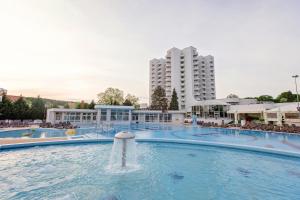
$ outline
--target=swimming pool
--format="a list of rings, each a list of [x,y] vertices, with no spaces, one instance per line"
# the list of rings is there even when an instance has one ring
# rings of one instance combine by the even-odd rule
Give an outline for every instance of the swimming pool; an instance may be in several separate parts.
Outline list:
[[[279,133],[259,131],[240,130],[217,128],[204,128],[188,126],[177,126],[153,124],[149,125],[139,125],[133,124],[130,126],[124,126],[116,125],[108,131],[104,131],[100,129],[96,129],[95,127],[77,129],[77,134],[73,137],[85,139],[96,138],[112,138],[118,131],[127,130],[135,133],[137,139],[161,138],[172,139],[214,142],[239,145],[244,145],[279,150],[290,151],[300,153],[300,135],[283,133]],[[0,132],[0,138],[22,137],[27,136],[35,138],[44,137],[66,137],[65,130],[51,129],[33,129],[35,131],[29,130],[5,131]]]
[[[20,150],[8,150],[0,152],[0,193],[1,199],[93,199],[108,200],[173,199],[179,200],[184,199],[262,199],[266,200],[283,199],[300,199],[300,159],[282,156],[276,156],[263,153],[257,153],[246,151],[194,145],[155,143],[137,143],[139,169],[129,173],[111,173],[107,168],[110,153],[112,146],[110,142],[104,144],[70,145],[27,148]]]

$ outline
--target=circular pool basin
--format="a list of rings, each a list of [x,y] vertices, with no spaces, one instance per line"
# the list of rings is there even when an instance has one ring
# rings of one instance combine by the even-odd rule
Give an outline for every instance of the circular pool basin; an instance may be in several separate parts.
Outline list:
[[[175,199],[262,199],[266,200],[281,199],[300,199],[300,159],[291,157],[274,155],[262,153],[207,146],[182,144],[152,143],[143,142],[137,144],[137,158],[139,166],[136,170],[125,173],[115,173],[107,168],[112,147],[112,143],[49,146],[0,151],[0,199],[82,199],[129,200],[154,199],[158,200]]]

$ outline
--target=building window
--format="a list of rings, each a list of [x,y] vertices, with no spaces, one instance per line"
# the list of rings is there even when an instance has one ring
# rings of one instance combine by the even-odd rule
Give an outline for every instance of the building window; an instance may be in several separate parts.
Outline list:
[[[75,122],[80,122],[80,113],[76,113],[75,120]]]
[[[82,116],[82,121],[86,121],[87,117],[87,113],[83,113]]]
[[[100,120],[102,121],[106,121],[107,119],[107,110],[105,110],[101,109]]]
[[[145,116],[145,122],[157,122],[158,120],[158,114],[154,113],[155,114],[150,113],[146,113]]]
[[[132,121],[138,121],[139,119],[138,114],[134,113],[132,115]]]
[[[172,115],[170,114],[159,114],[159,121],[162,122],[171,122],[172,120]]]
[[[299,113],[285,113],[285,118],[288,119],[300,119],[300,117]]]
[[[55,117],[56,116],[55,120],[56,118],[56,121],[60,121],[61,119],[61,114],[60,113],[56,113]]]
[[[80,113],[71,112],[67,112],[65,115],[63,120],[65,121],[63,122],[80,122]]]
[[[91,121],[91,113],[87,113],[87,118],[86,119],[87,121]]]
[[[127,110],[111,110],[111,121],[128,121],[129,119],[129,111]]]

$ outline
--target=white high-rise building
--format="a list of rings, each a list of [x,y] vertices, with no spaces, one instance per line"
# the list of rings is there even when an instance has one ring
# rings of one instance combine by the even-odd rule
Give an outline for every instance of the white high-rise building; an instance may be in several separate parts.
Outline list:
[[[162,59],[154,59],[150,60],[150,71],[149,88],[150,93],[149,91],[150,96],[149,97],[151,103],[151,96],[153,93],[155,88],[159,86],[160,86],[165,89],[165,74],[166,72],[165,59],[161,58]]]
[[[196,48],[192,47],[188,47],[181,50],[174,47],[167,51],[166,58],[164,59],[152,59],[150,62],[150,82],[149,87],[150,105],[151,103],[151,96],[156,87],[159,86],[163,87],[166,91],[166,96],[170,102],[173,90],[175,89],[178,97],[179,109],[190,112],[193,105],[197,104],[198,101],[205,100],[216,99],[214,64],[214,57],[210,55],[206,56],[199,56]]]

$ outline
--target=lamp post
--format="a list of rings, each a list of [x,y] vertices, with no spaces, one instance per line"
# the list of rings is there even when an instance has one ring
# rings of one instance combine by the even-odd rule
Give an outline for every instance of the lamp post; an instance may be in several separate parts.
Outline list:
[[[295,75],[291,77],[295,79],[295,85],[297,97],[297,109],[300,113],[299,99],[299,96],[297,84],[297,79],[299,76],[300,75]]]

